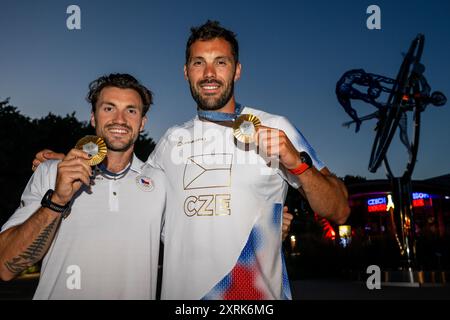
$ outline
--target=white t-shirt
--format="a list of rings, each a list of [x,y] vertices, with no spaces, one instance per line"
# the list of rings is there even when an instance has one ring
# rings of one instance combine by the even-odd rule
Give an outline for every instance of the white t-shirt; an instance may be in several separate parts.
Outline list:
[[[155,299],[158,267],[159,244],[161,224],[165,203],[165,179],[161,171],[143,163],[134,156],[132,164],[125,176],[117,180],[106,178],[101,175],[97,175],[89,193],[85,186],[74,201],[70,215],[62,221],[50,248],[43,260],[40,279],[34,299]],[[54,189],[57,170],[57,161],[47,161],[40,165],[30,180],[22,196],[22,205],[7,222],[3,227],[2,231],[24,222],[39,208],[41,200],[48,189]]]
[[[291,294],[281,246],[282,209],[287,191],[287,180],[298,189],[298,178],[286,173],[284,168],[269,168],[266,161],[253,150],[247,151],[234,143],[232,128],[201,120],[197,117],[187,123],[169,129],[159,142],[149,159],[149,163],[163,170],[167,179],[167,193],[170,198],[166,207],[164,232],[165,244],[162,290],[162,299],[291,299]],[[320,170],[324,167],[300,132],[284,118],[251,108],[245,107],[241,114],[252,114],[258,116],[263,125],[284,130],[299,151],[306,150],[312,157],[315,167]]]

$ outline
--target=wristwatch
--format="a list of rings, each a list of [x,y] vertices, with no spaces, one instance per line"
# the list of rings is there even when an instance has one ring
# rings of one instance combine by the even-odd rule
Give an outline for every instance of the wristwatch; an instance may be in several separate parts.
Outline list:
[[[68,215],[69,212],[70,214],[70,202],[63,206],[57,204],[51,201],[51,198],[54,192],[54,190],[53,189],[49,189],[45,194],[42,200],[41,201],[41,206],[47,208],[48,208],[63,215],[64,217]]]
[[[301,164],[297,167],[293,169],[288,169],[289,171],[290,172],[295,175],[300,175],[308,169],[312,167],[312,160],[308,153],[304,151],[302,151],[301,153],[300,151],[300,156]]]

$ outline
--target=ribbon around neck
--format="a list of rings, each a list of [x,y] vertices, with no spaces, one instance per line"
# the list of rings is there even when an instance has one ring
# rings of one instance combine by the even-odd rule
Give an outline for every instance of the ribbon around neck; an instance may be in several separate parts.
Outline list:
[[[231,122],[235,121],[242,111],[244,107],[240,104],[236,103],[235,112],[233,113],[227,113],[215,111],[208,111],[200,109],[197,110],[198,118],[214,122]]]

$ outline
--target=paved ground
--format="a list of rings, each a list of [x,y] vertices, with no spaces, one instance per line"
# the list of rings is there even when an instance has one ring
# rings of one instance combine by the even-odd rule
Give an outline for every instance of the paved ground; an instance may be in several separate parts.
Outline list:
[[[396,300],[400,299],[415,300],[450,300],[450,286],[420,287],[399,287],[382,285],[380,290],[368,290],[364,282],[352,282],[333,279],[329,280],[319,279],[317,280],[300,280],[292,282],[293,297],[297,300]],[[32,298],[37,284],[37,279],[24,279],[11,282],[0,282],[0,300],[27,300]]]
[[[306,280],[294,281],[292,284],[292,292],[294,299],[299,300],[450,300],[450,286],[407,287],[403,286],[395,286],[392,284],[381,284],[381,289],[369,290],[364,282],[354,282],[338,280],[328,280],[321,279],[317,280]]]

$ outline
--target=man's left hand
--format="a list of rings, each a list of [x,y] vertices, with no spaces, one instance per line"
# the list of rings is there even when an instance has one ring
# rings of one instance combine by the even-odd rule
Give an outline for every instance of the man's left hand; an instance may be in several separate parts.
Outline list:
[[[282,240],[284,241],[289,233],[290,231],[291,224],[293,219],[293,215],[288,212],[288,207],[286,206],[284,206],[283,211],[283,215],[282,234]]]
[[[255,136],[255,140],[257,145],[258,145],[260,154],[261,154],[270,158],[278,158],[281,164],[288,169],[293,169],[297,167],[301,164],[301,161],[299,153],[294,146],[287,136],[284,131],[273,128],[262,126],[260,126]]]

